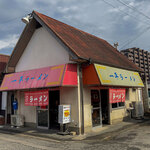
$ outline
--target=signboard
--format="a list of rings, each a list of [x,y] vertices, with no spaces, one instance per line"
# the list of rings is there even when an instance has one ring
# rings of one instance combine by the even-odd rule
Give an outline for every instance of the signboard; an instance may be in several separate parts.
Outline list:
[[[39,91],[26,92],[24,93],[25,99],[24,97],[25,101],[25,106],[47,106],[49,101],[49,94],[48,90],[41,90]]]
[[[58,121],[60,124],[64,124],[72,122],[71,121],[71,106],[69,105],[59,105],[59,110]]]
[[[115,85],[120,86],[137,87],[144,87],[143,83],[140,77],[138,72],[135,72],[126,70],[113,67],[106,66],[102,65],[94,64],[96,69],[97,73],[102,85]]]
[[[109,89],[109,99],[110,103],[116,103],[121,102],[125,102],[125,89]]]
[[[58,66],[54,66],[37,69],[21,72],[14,73],[5,75],[3,82],[1,85],[0,90],[4,90],[23,89],[37,88],[42,87],[57,86],[61,85],[65,68],[65,65],[56,65]]]

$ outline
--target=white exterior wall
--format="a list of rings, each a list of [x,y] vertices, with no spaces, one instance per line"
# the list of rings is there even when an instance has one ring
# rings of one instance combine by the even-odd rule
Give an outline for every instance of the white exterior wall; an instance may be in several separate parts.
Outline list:
[[[75,87],[64,87],[60,89],[60,104],[62,105],[64,104],[71,105],[71,121],[70,126],[72,127],[79,128],[79,112],[78,108],[79,110],[78,103],[78,89]]]
[[[17,94],[18,100],[18,114],[20,114],[24,116],[25,118],[25,122],[30,123],[36,123],[36,106],[25,106],[24,103],[24,92],[18,92],[18,96]]]
[[[17,72],[34,69],[50,66],[62,64],[69,63],[69,55],[68,53],[62,45],[51,35],[48,31],[41,27],[35,31],[32,37],[25,50],[16,66],[15,71],[16,72]]]

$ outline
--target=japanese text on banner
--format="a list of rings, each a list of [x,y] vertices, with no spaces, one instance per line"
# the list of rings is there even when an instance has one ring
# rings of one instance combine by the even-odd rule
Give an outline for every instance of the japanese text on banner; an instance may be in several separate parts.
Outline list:
[[[48,90],[42,90],[38,91],[30,92],[25,92],[25,106],[47,106],[48,105],[49,97]]]
[[[125,102],[125,89],[109,89],[109,99],[110,103],[116,103],[121,102]]]

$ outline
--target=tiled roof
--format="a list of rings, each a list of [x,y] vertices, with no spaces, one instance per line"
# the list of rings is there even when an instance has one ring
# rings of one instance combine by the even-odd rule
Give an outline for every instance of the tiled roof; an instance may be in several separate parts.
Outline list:
[[[77,56],[84,59],[90,60],[93,62],[99,63],[105,65],[113,66],[115,67],[122,68],[130,70],[134,70],[141,71],[141,69],[137,67],[134,63],[131,62],[124,56],[106,41],[102,39],[90,34],[75,28],[71,26],[61,22],[42,14],[35,11],[33,12],[33,16],[35,16],[43,22],[70,50]]]

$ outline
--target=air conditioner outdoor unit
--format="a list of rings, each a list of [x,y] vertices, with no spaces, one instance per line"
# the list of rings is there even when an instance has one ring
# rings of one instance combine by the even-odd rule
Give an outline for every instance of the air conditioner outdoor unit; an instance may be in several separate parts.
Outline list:
[[[132,113],[132,117],[136,118],[143,117],[144,116],[143,103],[141,102],[132,102],[134,110],[133,108]]]
[[[11,115],[11,124],[12,126],[16,126],[19,127],[24,126],[24,116],[22,115]]]

